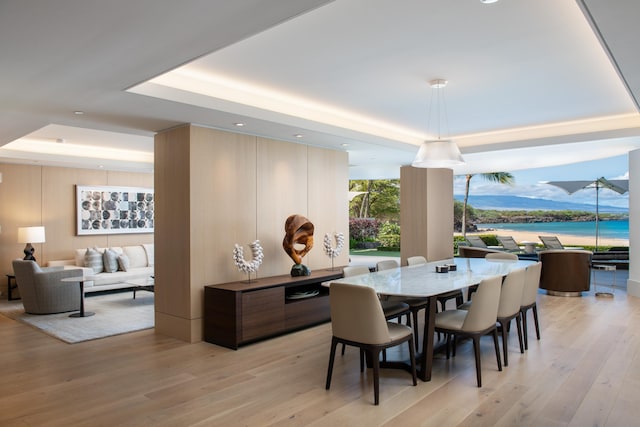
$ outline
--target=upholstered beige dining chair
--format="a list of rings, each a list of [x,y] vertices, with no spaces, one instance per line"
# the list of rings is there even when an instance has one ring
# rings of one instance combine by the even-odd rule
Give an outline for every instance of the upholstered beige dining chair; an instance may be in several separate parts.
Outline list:
[[[376,270],[379,271],[392,269],[400,267],[399,266],[399,262],[393,259],[388,259],[386,260],[382,260],[377,262],[376,266]]]
[[[508,366],[508,335],[510,322],[515,319],[517,328],[518,340],[520,352],[524,354],[523,340],[520,309],[525,281],[525,268],[510,271],[504,279],[501,291],[497,317],[497,321],[501,328],[504,366]]]
[[[385,299],[380,301],[385,317],[388,319],[400,318],[405,315],[407,316],[408,324],[411,325],[410,316],[410,309],[409,305],[400,300]],[[360,265],[356,265],[354,266],[348,266],[343,268],[343,277],[349,277],[359,275],[370,274],[368,267]],[[343,355],[344,353],[344,346],[343,348]]]
[[[363,353],[368,354],[373,370],[374,396],[374,404],[379,405],[379,387],[380,353],[385,349],[407,343],[409,352],[413,385],[417,385],[415,358],[415,351],[413,343],[413,331],[411,327],[393,322],[387,322],[374,289],[369,287],[337,283],[331,283],[330,288],[330,302],[332,333],[331,349],[326,381],[326,390],[330,388],[336,348],[338,343],[358,347],[360,351],[360,371],[364,372],[364,362]]]
[[[528,350],[528,338],[527,315],[527,311],[532,310],[537,340],[540,340],[540,333],[537,309],[537,296],[539,287],[542,265],[541,261],[526,267],[525,280],[520,310],[522,318],[523,327],[524,345],[525,350]]]
[[[409,310],[411,313],[412,321],[411,323],[415,329],[418,324],[418,312],[423,309],[426,309],[429,305],[429,300],[425,298],[387,297],[386,302],[390,304],[394,301],[398,302],[402,302],[409,305]],[[427,259],[422,256],[418,255],[407,258],[407,264],[410,266],[415,266],[425,264],[427,263]],[[396,260],[391,260],[395,265],[385,260],[378,263],[378,271],[398,267]],[[420,338],[418,334],[414,334],[416,348],[418,348]]]
[[[423,256],[413,256],[407,258],[407,265],[410,266],[414,266],[426,264],[427,262],[426,258]]]
[[[452,336],[454,337],[453,350],[454,357],[457,337],[467,337],[472,338],[475,358],[477,382],[478,387],[482,386],[481,376],[480,337],[491,333],[493,337],[498,369],[502,371],[497,331],[497,316],[501,290],[502,279],[499,275],[481,281],[468,310],[447,310],[436,314],[435,331],[446,334],[446,356],[448,360],[450,353],[450,341]]]
[[[407,319],[407,324],[411,327],[411,317],[410,319],[411,311],[410,306],[401,299],[383,299],[379,302],[383,310],[386,320],[397,319],[400,321],[402,317],[406,315]],[[358,265],[348,266],[343,268],[343,276],[346,277],[369,274],[370,272],[368,266]],[[342,345],[341,354],[344,355],[345,349],[345,345]]]
[[[508,366],[508,333],[510,321],[515,319],[516,322],[520,352],[524,353],[521,319],[521,314],[520,310],[525,282],[525,268],[510,271],[503,281],[500,296],[497,318],[497,322],[500,326],[501,330],[503,350],[504,366]],[[468,301],[457,308],[459,309],[468,310],[472,302]]]

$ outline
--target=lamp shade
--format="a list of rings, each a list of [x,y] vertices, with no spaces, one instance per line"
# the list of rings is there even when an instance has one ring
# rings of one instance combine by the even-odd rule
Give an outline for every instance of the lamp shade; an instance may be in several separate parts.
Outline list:
[[[450,168],[464,163],[460,150],[454,142],[450,140],[437,140],[433,141],[426,141],[422,143],[418,152],[411,166],[422,168]]]
[[[18,229],[18,243],[41,243],[45,242],[45,226],[36,226],[34,227],[22,227]]]

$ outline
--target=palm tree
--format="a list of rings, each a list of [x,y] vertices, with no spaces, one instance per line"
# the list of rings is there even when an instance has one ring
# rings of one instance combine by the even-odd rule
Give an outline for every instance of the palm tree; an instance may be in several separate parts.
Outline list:
[[[496,172],[492,173],[484,173],[479,175],[488,181],[503,184],[507,184],[512,185],[515,181],[513,175],[507,172]],[[466,224],[467,208],[469,192],[470,183],[471,179],[474,175],[469,173],[466,177],[465,193],[463,205],[462,218],[462,223],[461,228],[463,237],[466,237]]]

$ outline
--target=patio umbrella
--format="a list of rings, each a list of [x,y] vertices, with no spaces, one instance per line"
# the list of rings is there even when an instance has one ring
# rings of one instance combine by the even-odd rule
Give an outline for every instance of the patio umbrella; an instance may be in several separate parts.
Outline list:
[[[614,191],[620,194],[625,194],[628,190],[628,180],[608,180],[602,177],[592,181],[581,180],[571,181],[548,181],[544,183],[553,185],[563,189],[569,194],[572,194],[582,189],[591,188],[596,188],[596,217],[595,221],[596,229],[596,241],[595,239],[596,252],[598,249],[599,225],[599,192],[600,188],[606,188]]]

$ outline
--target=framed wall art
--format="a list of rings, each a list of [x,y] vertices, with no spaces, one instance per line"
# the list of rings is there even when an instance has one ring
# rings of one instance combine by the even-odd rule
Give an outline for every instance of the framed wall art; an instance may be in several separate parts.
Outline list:
[[[152,233],[154,229],[154,190],[149,188],[101,186],[84,186],[76,185],[77,235],[115,234],[138,233]]]

